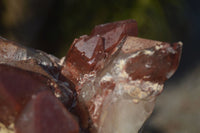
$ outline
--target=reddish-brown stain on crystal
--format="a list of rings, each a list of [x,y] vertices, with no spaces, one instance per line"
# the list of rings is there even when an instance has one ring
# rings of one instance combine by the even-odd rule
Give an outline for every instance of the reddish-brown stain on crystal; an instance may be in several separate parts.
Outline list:
[[[159,49],[156,49],[156,46],[151,48],[140,51],[139,52],[137,56],[129,59],[127,61],[126,67],[126,71],[131,78],[133,80],[140,79],[149,81],[154,82],[162,83],[170,77],[176,70],[178,66],[181,53],[181,46],[177,43],[171,45],[167,43],[162,43],[161,45],[157,45],[157,47],[163,47]]]

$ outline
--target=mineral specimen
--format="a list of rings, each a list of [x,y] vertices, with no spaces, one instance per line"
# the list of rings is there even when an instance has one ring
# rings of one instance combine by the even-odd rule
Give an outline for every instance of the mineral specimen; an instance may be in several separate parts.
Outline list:
[[[133,20],[125,20],[96,26],[92,31],[90,35],[81,36],[79,39],[75,39],[66,56],[64,61],[38,50],[30,49],[14,43],[0,37],[0,119],[0,133],[6,132],[27,133],[25,132],[36,133],[64,133],[76,133],[80,132],[87,133],[91,132],[106,133],[134,133],[138,132],[145,120],[149,117],[153,110],[155,103],[156,97],[162,92],[164,81],[170,78],[174,73],[178,66],[181,54],[182,46],[181,42],[171,44],[163,42],[145,39],[137,37],[137,23]]]

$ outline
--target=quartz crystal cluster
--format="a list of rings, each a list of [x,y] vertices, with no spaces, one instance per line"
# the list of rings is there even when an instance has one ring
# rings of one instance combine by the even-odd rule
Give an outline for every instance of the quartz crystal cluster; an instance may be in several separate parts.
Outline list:
[[[41,51],[28,48],[2,38],[0,38],[0,133],[137,133],[147,118],[149,117],[153,110],[156,98],[162,91],[164,82],[172,76],[178,67],[181,54],[182,44],[181,42],[171,44],[163,42],[145,39],[136,37],[138,32],[136,20],[125,20],[116,22],[99,25],[94,28],[90,35],[84,35],[79,38],[74,40],[65,58],[60,59]]]

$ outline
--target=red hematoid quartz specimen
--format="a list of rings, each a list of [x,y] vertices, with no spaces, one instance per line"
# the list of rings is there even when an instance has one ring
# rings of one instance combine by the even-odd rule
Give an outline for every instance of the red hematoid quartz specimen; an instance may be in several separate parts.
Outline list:
[[[139,38],[137,37],[137,23],[133,20],[125,20],[96,26],[92,31],[90,35],[86,35],[74,40],[65,58],[60,60],[54,56],[38,50],[30,49],[0,37],[0,133],[80,133],[134,133],[138,132],[142,125],[152,112],[155,104],[156,97],[162,92],[164,81],[170,78],[174,73],[178,66],[181,54],[182,46],[181,42],[171,44],[164,42],[157,41]]]

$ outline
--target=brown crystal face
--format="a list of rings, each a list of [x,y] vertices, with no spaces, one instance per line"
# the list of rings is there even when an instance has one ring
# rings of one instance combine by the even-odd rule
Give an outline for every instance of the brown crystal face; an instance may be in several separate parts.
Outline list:
[[[79,126],[77,122],[74,118],[58,100],[51,93],[47,91],[42,91],[44,92],[41,92],[36,95],[34,95],[25,108],[18,119],[16,123],[16,133],[66,133],[79,133]]]
[[[96,27],[92,30],[91,35],[98,35],[102,36],[105,40],[105,51],[111,53],[116,46],[121,40],[122,39],[126,36],[137,36],[138,33],[137,28],[137,24],[135,20],[133,20],[129,19],[131,20],[118,21],[118,22],[103,24],[95,26]]]
[[[15,119],[16,115],[18,115],[32,95],[37,93],[40,91],[49,89],[47,85],[48,79],[40,75],[21,70],[21,69],[16,68],[5,65],[0,65],[0,114],[0,121],[6,124],[8,124],[12,123]]]
[[[83,74],[90,73],[91,71],[99,69],[102,65],[101,63],[106,55],[104,53],[103,38],[97,36],[87,37],[89,36],[84,36],[74,41],[71,48],[68,53],[66,59],[66,63],[62,72],[65,73],[66,71],[66,74],[67,78],[71,79],[76,83]],[[64,70],[67,69],[67,71]],[[69,70],[71,71],[68,71]]]

